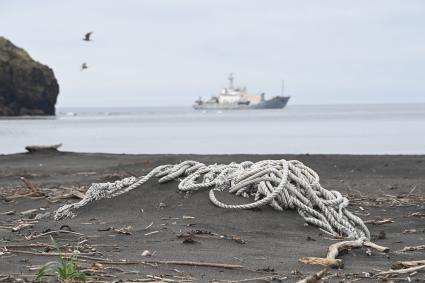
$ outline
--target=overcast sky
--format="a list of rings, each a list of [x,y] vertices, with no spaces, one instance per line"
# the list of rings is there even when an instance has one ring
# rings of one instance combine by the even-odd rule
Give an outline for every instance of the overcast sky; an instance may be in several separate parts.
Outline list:
[[[310,1],[185,0],[119,1],[43,1],[16,1],[0,0],[0,33],[17,45],[26,49],[33,58],[52,67],[60,84],[59,107],[78,106],[154,106],[190,105],[200,96],[207,98],[226,86],[228,73],[233,72],[236,85],[246,86],[251,93],[266,92],[267,96],[280,95],[281,79],[285,80],[286,94],[291,95],[291,104],[380,103],[425,102],[425,1],[418,0]],[[93,31],[93,42],[82,42],[83,33]],[[82,72],[79,65],[86,61],[90,68]]]

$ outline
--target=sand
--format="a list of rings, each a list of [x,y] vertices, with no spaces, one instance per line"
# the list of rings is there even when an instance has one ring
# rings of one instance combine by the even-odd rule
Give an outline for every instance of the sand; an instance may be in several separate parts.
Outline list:
[[[358,277],[363,282],[378,280],[370,278],[380,270],[389,270],[393,261],[425,259],[424,251],[396,252],[407,246],[425,245],[425,203],[425,156],[367,156],[345,155],[118,155],[109,154],[52,152],[47,153],[0,155],[0,188],[2,199],[0,210],[0,247],[0,278],[10,276],[11,283],[18,278],[32,278],[38,265],[57,258],[9,252],[4,247],[15,250],[38,252],[49,251],[42,247],[11,247],[11,245],[24,245],[40,243],[50,244],[50,237],[44,236],[29,240],[24,237],[61,229],[70,230],[85,236],[68,233],[57,233],[52,235],[64,248],[74,246],[79,242],[87,240],[82,246],[96,249],[95,257],[113,259],[164,261],[174,260],[242,265],[243,269],[230,270],[221,268],[159,264],[152,266],[143,264],[125,265],[104,265],[97,270],[103,269],[103,279],[108,281],[146,278],[150,275],[163,276],[176,282],[182,277],[190,278],[194,282],[224,281],[263,278],[245,282],[261,282],[268,281],[294,282],[318,271],[323,267],[299,263],[298,258],[309,256],[324,257],[329,245],[335,242],[315,227],[306,225],[296,211],[277,212],[268,207],[255,210],[228,210],[217,208],[210,202],[206,191],[197,192],[188,197],[176,191],[177,183],[157,184],[155,179],[129,193],[116,198],[98,201],[80,210],[77,218],[58,221],[48,218],[43,219],[31,226],[12,233],[10,227],[15,227],[20,219],[33,217],[37,214],[53,211],[64,203],[78,201],[74,198],[50,204],[44,197],[38,199],[22,198],[6,201],[7,196],[28,191],[19,177],[24,177],[37,188],[51,194],[61,192],[66,188],[87,189],[92,182],[112,181],[133,175],[143,175],[156,166],[191,159],[206,163],[227,163],[247,160],[256,161],[266,159],[298,159],[320,173],[322,187],[347,193],[351,202],[350,209],[365,220],[390,219],[390,223],[379,225],[368,224],[376,243],[391,248],[391,252],[387,254],[374,251],[369,256],[366,249],[354,249],[340,256],[345,262],[344,270],[331,270],[327,280],[331,283]],[[182,233],[188,233],[196,230],[211,233],[193,237],[193,244],[177,236]],[[220,193],[220,199],[230,202],[241,202],[238,198]],[[95,261],[81,259],[81,268],[90,268]],[[19,212],[36,209],[35,214],[22,216]],[[424,272],[420,272],[411,278],[425,280]],[[154,255],[145,258],[140,254],[147,249]],[[4,215],[8,211],[16,211],[11,215]]]

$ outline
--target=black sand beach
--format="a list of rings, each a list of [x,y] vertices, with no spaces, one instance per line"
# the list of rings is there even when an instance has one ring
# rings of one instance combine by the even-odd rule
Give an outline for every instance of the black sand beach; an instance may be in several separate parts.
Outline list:
[[[228,155],[199,156],[195,155],[124,155],[54,152],[47,153],[0,155],[0,190],[2,197],[0,209],[0,279],[6,282],[15,282],[19,278],[32,278],[36,267],[58,257],[34,255],[53,251],[44,244],[51,244],[49,236],[42,234],[57,230],[72,231],[51,234],[65,249],[80,244],[80,252],[98,258],[107,258],[111,260],[182,261],[217,263],[241,265],[245,268],[230,269],[169,264],[95,264],[94,260],[80,258],[82,269],[90,269],[104,281],[146,279],[155,275],[157,279],[136,282],[274,282],[295,282],[324,268],[301,263],[297,260],[307,256],[324,257],[329,245],[335,242],[315,227],[306,225],[296,211],[277,212],[267,206],[257,210],[227,210],[216,207],[210,202],[206,191],[201,191],[186,197],[177,191],[177,182],[158,184],[156,178],[130,193],[111,199],[98,201],[80,210],[76,218],[56,222],[50,217],[35,221],[20,221],[53,211],[66,202],[75,202],[78,198],[61,200],[53,204],[46,199],[55,200],[64,192],[70,193],[72,189],[83,192],[94,182],[115,181],[124,177],[144,175],[158,165],[171,164],[190,159],[210,164],[273,159],[298,159],[319,173],[323,187],[342,192],[352,201],[349,209],[365,220],[388,220],[380,225],[367,224],[375,242],[391,249],[388,254],[373,251],[370,255],[366,248],[354,249],[340,256],[346,264],[342,270],[330,269],[326,282],[364,282],[382,280],[374,277],[379,271],[389,270],[393,262],[400,260],[425,260],[424,250],[399,252],[403,247],[425,245],[425,156],[366,156],[344,155]],[[23,177],[39,191],[46,194],[35,199],[28,197],[12,198],[13,195],[26,193],[30,191],[19,177]],[[220,199],[233,203],[245,201],[224,193],[219,195]],[[411,280],[425,281],[424,272],[411,275]],[[177,236],[193,232],[193,242]],[[22,223],[32,224],[17,231],[11,231]],[[154,254],[150,258],[141,255],[146,249]],[[409,274],[395,276],[405,281]],[[31,209],[38,209],[25,215],[20,214]],[[26,251],[34,254],[18,252]]]

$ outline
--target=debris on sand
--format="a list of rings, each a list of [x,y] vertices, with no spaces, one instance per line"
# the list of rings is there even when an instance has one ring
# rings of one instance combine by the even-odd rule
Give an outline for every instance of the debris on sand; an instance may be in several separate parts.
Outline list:
[[[391,223],[395,223],[394,222],[392,218],[388,218],[384,219],[378,219],[368,220],[364,221],[365,224],[380,225]]]
[[[327,275],[328,271],[327,269],[324,269],[320,271],[297,282],[298,283],[318,283],[322,282],[322,278],[326,275]]]
[[[186,232],[177,234],[177,238],[189,238],[193,240],[194,238],[203,239],[225,239],[233,241],[240,244],[244,244],[247,243],[243,240],[242,240],[240,236],[234,236],[236,235],[231,236],[215,233],[205,230],[191,230],[190,232]]]
[[[408,246],[404,247],[402,250],[398,251],[402,253],[405,252],[414,251],[425,250],[425,245],[420,245],[416,246]]]
[[[342,259],[338,259],[336,258],[340,252],[353,248],[367,247],[372,248],[380,252],[389,252],[389,248],[377,245],[369,241],[361,239],[356,240],[338,242],[329,246],[328,251],[326,258],[310,257],[304,257],[298,260],[301,262],[307,264],[320,265],[335,268],[344,268],[344,263]]]
[[[155,252],[153,252],[153,253],[148,250],[144,250],[141,255],[141,256],[145,257],[149,257],[154,255]]]

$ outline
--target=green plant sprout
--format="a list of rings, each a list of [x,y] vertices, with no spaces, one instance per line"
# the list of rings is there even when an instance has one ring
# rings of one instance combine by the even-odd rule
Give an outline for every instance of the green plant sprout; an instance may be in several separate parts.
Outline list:
[[[78,257],[78,252],[77,250],[73,252],[72,256],[68,258],[61,256],[59,261],[51,261],[46,263],[37,271],[36,275],[35,282],[46,282],[55,280],[66,283],[71,282],[86,282],[89,278],[89,276],[81,272],[76,262]],[[58,253],[62,253],[60,247],[57,241],[52,237],[51,238],[52,244],[56,249]]]

